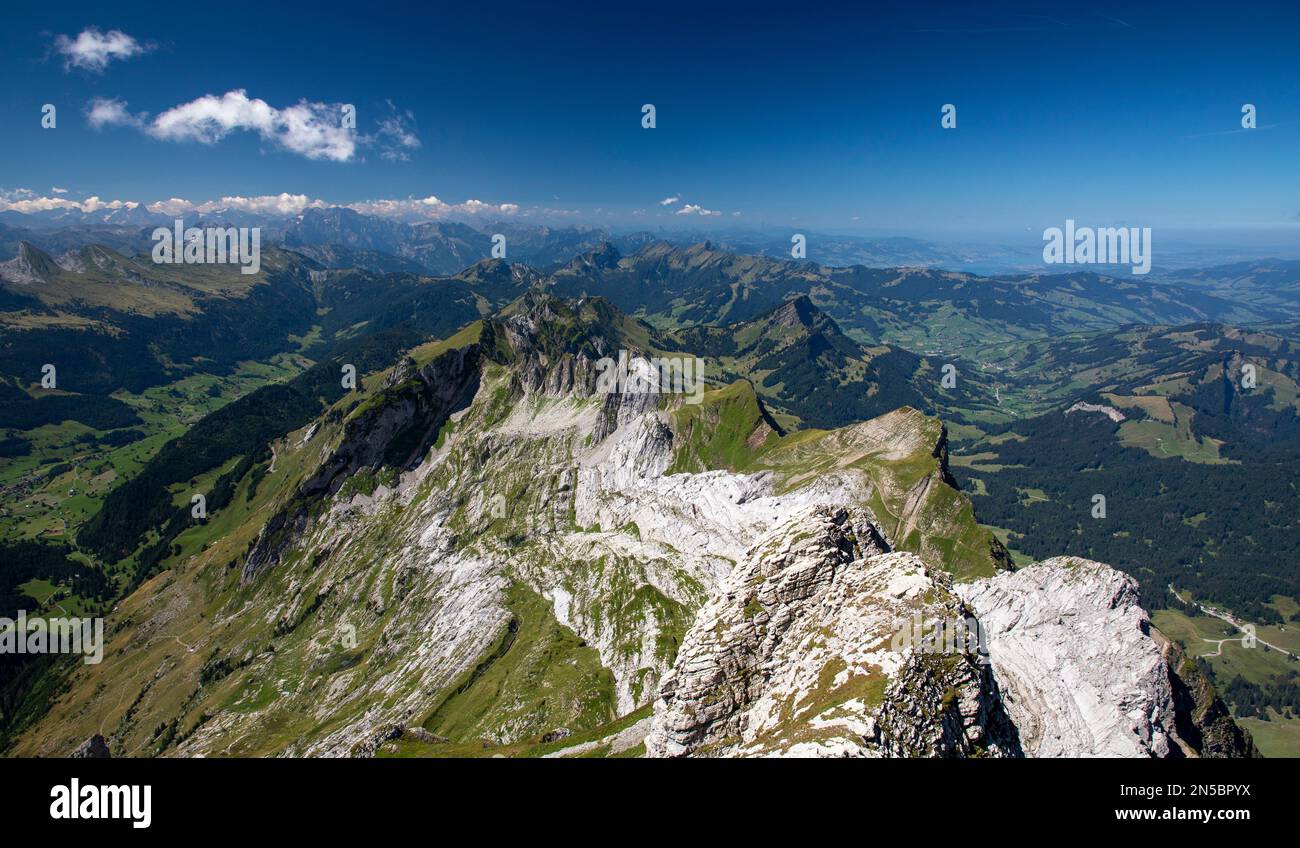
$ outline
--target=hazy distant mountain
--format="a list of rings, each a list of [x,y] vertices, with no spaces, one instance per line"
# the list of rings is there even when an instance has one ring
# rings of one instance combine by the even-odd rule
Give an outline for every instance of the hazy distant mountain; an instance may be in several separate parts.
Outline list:
[[[557,228],[508,222],[486,223],[475,226],[453,221],[408,223],[361,214],[350,209],[336,207],[324,209],[308,209],[282,227],[283,244],[290,248],[336,245],[352,249],[386,253],[417,264],[428,273],[452,274],[481,260],[493,258],[493,235],[503,234],[506,260],[545,268],[568,260],[577,253],[591,249],[613,237],[608,231],[585,227]],[[627,245],[640,245],[649,239],[648,235],[624,240]]]
[[[506,259],[547,270],[568,262],[572,257],[608,242],[628,256],[657,241],[683,248],[699,243],[704,232],[716,250],[789,262],[793,228],[757,228],[713,227],[707,230],[666,227],[649,230],[626,230],[580,225],[558,227],[515,219],[476,219],[411,222],[358,212],[348,207],[308,208],[298,215],[284,216],[229,208],[201,214],[163,215],[138,206],[132,209],[100,210],[88,214],[75,209],[32,213],[0,212],[0,258],[11,257],[18,237],[53,252],[93,242],[137,251],[146,245],[154,226],[170,226],[178,216],[190,227],[202,220],[230,225],[262,227],[264,241],[306,248],[331,246],[390,255],[436,274],[452,273],[492,255],[492,236],[506,236]],[[1041,243],[1027,236],[1007,243],[956,239],[941,241],[899,236],[882,238],[804,230],[808,261],[823,267],[911,268],[956,271],[995,276],[1042,274]],[[1198,242],[1165,247],[1151,279],[1189,280],[1201,271],[1170,271],[1171,265],[1185,269],[1213,263],[1215,257],[1249,255],[1245,246],[1228,252],[1198,249]],[[1204,268],[1212,277],[1240,273],[1257,264],[1274,265],[1280,273],[1292,273],[1298,260],[1250,260]],[[404,266],[373,256],[364,259],[373,268]],[[10,227],[22,232],[17,238],[7,232]]]
[[[311,259],[326,268],[333,269],[357,268],[380,273],[398,272],[420,274],[427,270],[418,262],[385,252],[347,247],[335,244],[303,245],[284,245],[286,250]]]
[[[1293,314],[1280,306],[1224,298],[1204,287],[1078,272],[1065,274],[990,277],[933,269],[905,268],[829,267],[812,263],[733,254],[707,242],[681,248],[661,240],[623,257],[611,247],[580,256],[550,276],[554,292],[567,296],[600,295],[659,326],[747,321],[802,293],[859,341],[889,341],[919,351],[960,351],[1008,340],[1052,334],[1101,330],[1131,323],[1191,323],[1201,321],[1284,320]]]
[[[0,223],[34,229],[43,230],[72,226],[158,226],[170,223],[174,216],[151,212],[142,205],[138,204],[130,207],[103,208],[88,212],[77,209],[56,209],[27,213],[20,213],[11,210],[0,212]]]

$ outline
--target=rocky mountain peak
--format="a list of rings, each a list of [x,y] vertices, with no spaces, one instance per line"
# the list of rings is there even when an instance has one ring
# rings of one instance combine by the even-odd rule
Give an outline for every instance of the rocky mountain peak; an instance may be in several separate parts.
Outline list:
[[[648,756],[902,756],[1167,757],[1252,754],[1248,738],[1221,725],[1222,715],[1198,699],[1181,679],[1162,638],[1154,634],[1132,578],[1099,563],[1069,558],[1051,559],[1014,572],[957,585],[910,554],[891,552],[870,517],[850,510],[818,507],[761,538],[698,614],[672,669],[662,681],[646,746]]]
[[[0,277],[11,282],[27,285],[48,282],[59,275],[61,271],[59,264],[51,256],[27,241],[20,241],[16,258],[0,264]]]
[[[513,269],[511,264],[504,259],[496,258],[489,258],[477,261],[463,271],[456,275],[456,278],[474,282],[510,282],[513,278]]]
[[[513,351],[520,356],[542,356],[553,360],[567,353],[599,358],[616,351],[625,341],[623,334],[624,316],[607,301],[600,297],[574,300],[559,298],[535,288],[527,292],[508,309],[503,312],[500,323]]]
[[[758,541],[697,616],[671,672],[663,679],[646,748],[648,756],[774,756],[1018,755],[1018,743],[974,647],[939,656],[899,642],[898,633],[914,620],[949,622],[964,620],[964,609],[945,574],[930,571],[914,554],[892,552],[869,514],[850,508],[819,507],[798,515]]]
[[[604,270],[613,269],[617,267],[622,257],[618,249],[608,241],[604,241],[596,248],[580,255],[568,266],[574,270],[589,268]]]
[[[772,319],[779,324],[788,325],[800,325],[806,328],[811,328],[820,319],[826,316],[815,306],[808,295],[801,294],[790,299],[771,313]]]
[[[1174,696],[1175,689],[1185,688],[1176,666],[1169,664],[1164,639],[1153,630],[1148,613],[1141,607],[1137,581],[1105,564],[1071,557],[1056,557],[1017,571],[954,587],[981,623],[995,680],[1006,693],[1006,711],[1017,728],[1025,755],[1040,757],[1161,757],[1200,756],[1205,747],[1199,741],[1205,717],[1193,715]]]

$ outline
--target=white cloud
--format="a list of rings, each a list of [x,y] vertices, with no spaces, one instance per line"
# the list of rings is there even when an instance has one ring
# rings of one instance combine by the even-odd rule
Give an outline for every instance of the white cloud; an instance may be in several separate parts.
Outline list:
[[[195,205],[189,201],[179,198],[172,198],[167,200],[146,204],[146,208],[149,212],[168,215],[177,216],[184,214],[186,212],[194,210]]]
[[[82,201],[80,207],[83,212],[89,213],[101,210],[134,209],[140,205],[137,202],[116,200],[106,201],[101,201],[98,196],[91,196]]]
[[[364,201],[346,204],[347,207],[363,214],[377,215],[383,217],[429,219],[443,217],[449,212],[450,206],[433,195],[420,199],[410,198],[402,200],[386,199]]]
[[[676,203],[680,200],[679,196],[674,195],[659,201],[659,205],[664,206],[668,206],[672,205]]]
[[[574,211],[532,208],[524,210],[516,203],[489,203],[473,198],[460,203],[447,203],[432,195],[424,198],[380,199],[342,204],[336,204],[304,195],[284,192],[276,195],[244,196],[224,196],[219,199],[196,202],[178,196],[143,204],[149,212],[170,216],[189,214],[218,214],[234,210],[276,217],[291,217],[311,208],[326,208],[337,205],[365,214],[407,221],[426,221],[479,216],[563,216],[579,214]],[[93,196],[80,201],[61,197],[40,197],[27,188],[9,191],[0,190],[0,211],[9,210],[30,213],[58,210],[77,210],[88,213],[102,210],[133,209],[141,205],[135,201],[105,200]]]
[[[324,201],[310,199],[306,195],[281,194],[248,197],[228,196],[215,200],[196,203],[183,198],[174,197],[145,204],[144,208],[156,214],[177,215],[188,213],[209,214],[235,210],[272,215],[294,215],[309,207],[323,207],[328,205]],[[29,190],[20,189],[12,192],[0,192],[0,209],[29,213],[56,210],[77,210],[88,213],[105,210],[134,209],[142,205],[136,201],[104,200],[94,195],[79,201],[61,197],[39,197]]]
[[[462,204],[451,207],[455,211],[460,211],[472,215],[476,215],[486,213],[507,213],[518,210],[518,206],[514,204],[494,204],[488,203],[475,199],[469,199]]]
[[[122,60],[151,51],[152,45],[140,43],[133,37],[116,29],[103,33],[95,27],[87,27],[74,39],[60,33],[55,40],[55,48],[64,58],[65,71],[75,67],[94,72],[102,72],[112,60]]]
[[[680,209],[673,214],[680,215],[719,216],[722,212],[707,209],[695,204],[686,204]]]
[[[102,210],[133,209],[140,205],[136,202],[116,200],[105,201],[96,196],[92,196],[80,201],[59,197],[47,197],[39,196],[27,188],[11,191],[0,191],[0,211],[15,211],[25,214],[61,210],[76,210],[84,212],[92,212]]]
[[[133,115],[128,111],[126,102],[113,98],[95,98],[90,101],[86,110],[87,121],[92,128],[100,129],[106,126],[132,126],[143,129],[147,113]]]
[[[86,107],[87,119],[92,127],[119,126],[133,127],[158,140],[215,144],[235,132],[252,132],[276,147],[311,159],[344,162],[353,160],[361,146],[372,146],[386,160],[401,161],[409,160],[409,152],[422,146],[415,131],[413,112],[400,112],[389,103],[392,113],[378,122],[378,130],[372,135],[361,135],[353,128],[343,126],[343,105],[302,100],[288,107],[276,108],[260,98],[250,98],[244,89],[236,89],[219,96],[210,94],[169,108],[150,120],[147,112],[131,113],[125,102],[114,98],[96,98]]]
[[[360,213],[409,220],[436,220],[454,216],[474,216],[490,214],[513,215],[520,213],[520,205],[512,203],[494,204],[471,198],[460,204],[449,204],[434,196],[424,198],[392,199],[372,200],[348,204],[346,206]]]
[[[273,131],[276,111],[262,99],[250,99],[243,90],[234,90],[220,97],[207,95],[169,109],[162,113],[152,122],[147,131],[156,138],[167,140],[186,140],[209,144],[215,143],[237,129],[251,130],[266,134]]]
[[[305,195],[293,195],[286,193],[275,195],[266,195],[250,197],[232,196],[223,197],[218,201],[209,201],[197,206],[197,211],[204,213],[218,212],[234,209],[247,212],[271,215],[296,215],[308,208],[324,208],[330,205],[321,200],[309,198]]]
[[[25,214],[62,209],[80,209],[80,203],[62,198],[38,197],[16,197],[0,197],[0,211],[13,211]]]
[[[323,208],[330,205],[321,200],[311,198],[301,194],[281,193],[277,195],[245,196],[225,196],[219,199],[195,203],[178,197],[147,204],[146,208],[151,212],[169,215],[178,215],[190,212],[205,214],[216,214],[233,210],[273,216],[290,216],[299,214],[306,208]]]
[[[92,101],[87,110],[88,121],[95,128],[116,125],[132,126],[159,140],[214,144],[235,131],[251,131],[275,146],[311,159],[350,161],[356,152],[357,142],[355,131],[342,126],[342,107],[305,101],[279,110],[259,98],[249,98],[244,90],[238,89],[219,96],[207,95],[168,109],[149,122],[147,113],[131,114],[121,100],[98,98]]]
[[[53,187],[51,189],[52,193],[57,195],[62,194],[67,194],[67,188]]]
[[[239,130],[255,132],[266,141],[310,159],[351,160],[356,150],[356,131],[342,126],[342,107],[305,101],[283,109],[277,109],[261,99],[248,97],[243,89],[229,91],[220,97],[209,95],[173,107],[158,115],[145,129],[148,134],[161,140],[190,141],[212,144]]]

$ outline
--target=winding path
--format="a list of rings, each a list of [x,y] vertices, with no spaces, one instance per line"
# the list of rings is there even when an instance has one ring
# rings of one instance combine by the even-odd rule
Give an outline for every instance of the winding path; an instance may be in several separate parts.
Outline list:
[[[1185,600],[1174,588],[1171,582],[1168,586],[1171,593],[1183,603],[1192,605],[1202,612],[1206,614],[1224,621],[1236,628],[1246,635],[1251,635],[1240,622],[1229,614],[1219,612],[1213,608],[1205,606],[1194,601]],[[1217,645],[1216,652],[1202,656],[1221,656],[1223,642],[1230,641],[1241,641],[1241,638],[1216,640],[1202,638],[1203,640]],[[1256,641],[1291,658],[1298,656],[1256,636]]]

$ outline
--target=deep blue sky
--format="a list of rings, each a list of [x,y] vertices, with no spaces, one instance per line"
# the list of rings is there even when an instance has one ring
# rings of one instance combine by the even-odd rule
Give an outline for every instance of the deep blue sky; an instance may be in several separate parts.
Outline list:
[[[1300,4],[1088,3],[1066,13],[1060,3],[858,4],[838,10],[794,4],[712,11],[703,4],[436,4],[417,12],[400,5],[259,3],[106,5],[8,2],[0,38],[0,189],[136,200],[296,193],[333,202],[434,195],[450,204],[474,200],[580,211],[571,219],[595,223],[802,225],[863,232],[1014,231],[1053,225],[1069,216],[1089,223],[1209,227],[1300,223]],[[351,162],[313,161],[242,131],[213,144],[159,140],[127,125],[90,129],[83,111],[94,97],[117,98],[148,114],[234,88],[280,109],[301,101],[357,104],[359,132],[372,132],[392,101],[422,142],[405,161],[387,161],[363,145]],[[154,48],[95,72],[66,67],[54,44],[59,33],[74,37],[89,25],[122,31]],[[46,101],[60,107],[57,130],[41,130],[39,109]],[[1239,132],[1241,104],[1256,104],[1260,129]],[[686,202],[725,213],[712,219],[672,215]],[[940,106],[958,105],[958,129],[940,129]],[[641,129],[640,106],[657,105],[658,129]]]

